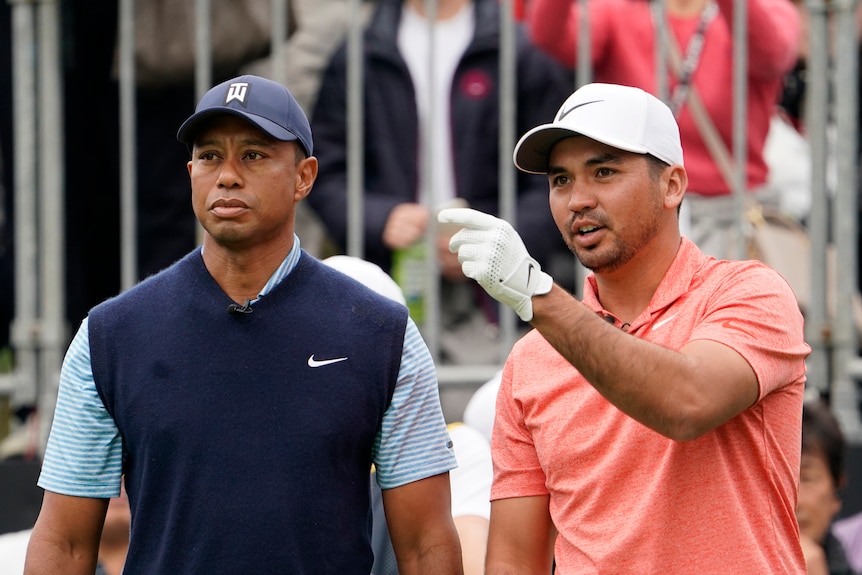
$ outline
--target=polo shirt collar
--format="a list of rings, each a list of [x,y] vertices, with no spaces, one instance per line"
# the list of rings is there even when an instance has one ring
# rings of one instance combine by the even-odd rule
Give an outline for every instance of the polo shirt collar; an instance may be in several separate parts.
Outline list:
[[[677,254],[652,297],[647,309],[633,322],[631,328],[635,329],[644,322],[648,323],[653,315],[664,310],[692,289],[693,285],[699,281],[698,275],[709,258],[688,238],[682,237]],[[596,277],[592,273],[585,278],[583,302],[586,306],[602,316],[613,315],[604,309],[598,300]]]

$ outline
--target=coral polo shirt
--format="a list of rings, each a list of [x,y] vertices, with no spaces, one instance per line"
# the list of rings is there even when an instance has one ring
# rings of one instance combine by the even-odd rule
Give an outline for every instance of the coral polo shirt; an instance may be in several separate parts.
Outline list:
[[[811,348],[803,341],[803,321],[791,289],[776,272],[756,261],[719,261],[703,255],[694,244],[684,238],[677,256],[645,311],[629,327],[630,334],[677,351],[690,341],[709,339],[733,348],[749,362],[757,376],[760,391],[756,404],[716,429],[692,441],[674,441],[642,425],[606,401],[536,330],[517,343],[504,368],[492,443],[495,474],[491,500],[550,494],[550,514],[559,532],[555,549],[557,572],[563,575],[603,573],[698,575],[727,573],[766,574],[806,573],[795,516],[800,458],[801,414],[805,376],[804,360]],[[584,303],[598,313],[605,313],[597,298],[594,276],[586,279]]]

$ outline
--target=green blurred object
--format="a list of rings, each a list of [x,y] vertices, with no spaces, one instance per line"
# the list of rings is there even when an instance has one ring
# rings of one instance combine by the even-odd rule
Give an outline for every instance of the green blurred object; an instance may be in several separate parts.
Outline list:
[[[0,374],[5,373],[11,373],[13,369],[14,365],[14,358],[12,350],[10,347],[0,348]]]
[[[426,284],[425,280],[426,270],[425,255],[426,249],[423,239],[405,248],[395,250],[393,254],[392,277],[401,288],[404,295],[410,316],[417,325],[421,325],[424,318],[424,310],[423,295]]]

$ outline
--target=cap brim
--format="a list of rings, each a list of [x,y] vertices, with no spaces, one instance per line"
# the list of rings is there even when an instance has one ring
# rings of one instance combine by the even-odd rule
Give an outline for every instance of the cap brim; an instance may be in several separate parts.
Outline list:
[[[516,167],[525,172],[537,174],[546,174],[549,169],[550,154],[553,147],[560,141],[569,137],[584,136],[625,151],[642,154],[648,153],[645,148],[635,146],[585,130],[579,131],[553,124],[546,124],[536,127],[524,134],[515,147],[513,158]]]
[[[550,151],[556,143],[563,139],[579,135],[578,133],[566,128],[561,128],[552,124],[545,124],[532,129],[522,136],[515,148],[513,158],[515,166],[526,173],[543,174],[548,172]]]
[[[182,124],[177,133],[177,138],[180,142],[191,145],[204,122],[214,117],[222,115],[232,115],[240,117],[250,122],[277,140],[286,141],[299,141],[298,137],[278,124],[260,116],[227,107],[219,107],[202,110],[192,115]]]

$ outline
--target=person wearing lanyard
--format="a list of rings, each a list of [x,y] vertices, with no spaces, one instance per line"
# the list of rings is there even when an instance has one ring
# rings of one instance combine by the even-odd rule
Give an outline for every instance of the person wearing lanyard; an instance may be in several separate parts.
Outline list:
[[[642,0],[595,0],[588,3],[592,81],[636,86],[659,97],[665,96],[678,121],[690,186],[683,204],[682,231],[706,253],[719,258],[735,258],[737,217],[732,191],[734,165],[729,150],[733,150],[733,14],[734,0],[665,0],[661,11],[655,3]],[[763,153],[771,119],[782,88],[783,77],[795,64],[799,37],[799,14],[788,0],[751,0],[747,1],[747,80],[745,184],[751,199],[766,205],[778,205],[779,191],[767,188],[768,168]],[[568,0],[531,0],[528,17],[532,41],[563,63],[573,67],[578,60],[578,42],[582,16],[579,3]],[[665,78],[659,78],[657,56],[661,49],[668,54]],[[662,48],[657,40],[657,22],[664,16],[667,42]],[[667,86],[667,94],[660,94],[662,84]]]

